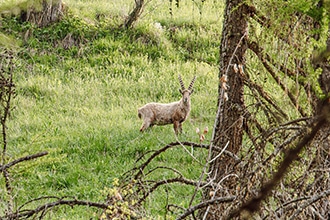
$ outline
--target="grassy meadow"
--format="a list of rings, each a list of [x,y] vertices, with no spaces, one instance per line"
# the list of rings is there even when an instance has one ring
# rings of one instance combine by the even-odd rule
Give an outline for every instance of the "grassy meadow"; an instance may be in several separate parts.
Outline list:
[[[20,23],[18,19],[7,17],[2,18],[1,32],[13,39],[17,53],[14,75],[17,94],[13,102],[14,109],[8,122],[8,155],[12,158],[17,158],[42,151],[49,151],[48,156],[33,161],[22,163],[10,170],[13,184],[16,205],[19,206],[32,199],[41,196],[71,196],[83,200],[104,201],[106,196],[102,191],[106,188],[111,188],[114,180],[133,167],[138,157],[147,151],[158,149],[176,140],[172,126],[154,127],[145,133],[138,132],[142,122],[137,116],[137,108],[149,102],[170,102],[180,99],[178,73],[187,85],[196,74],[197,78],[192,97],[192,110],[189,118],[183,125],[184,134],[178,136],[181,141],[199,142],[195,127],[202,129],[207,126],[212,130],[216,111],[217,93],[218,58],[223,6],[221,1],[206,1],[203,5],[198,1],[182,0],[178,9],[173,2],[171,15],[169,1],[150,1],[133,29],[127,30],[118,28],[133,6],[134,1],[128,0],[113,1],[99,0],[68,0],[64,2],[68,10],[68,15],[60,22],[43,29]],[[188,178],[199,178],[201,167],[183,148],[174,148],[157,159],[158,166],[169,165],[179,169]],[[48,219],[88,219],[97,216],[96,210],[85,207],[59,207],[47,214]],[[148,200],[146,208],[149,219],[162,219],[165,212],[165,189],[159,189]],[[178,188],[169,188],[168,202],[184,206],[189,203],[192,189],[184,187]],[[207,153],[195,149],[194,156],[203,161]],[[16,1],[3,1],[0,5],[1,10],[9,4],[14,5]],[[174,174],[169,172],[159,172],[159,180]],[[0,202],[0,214],[2,214],[6,203]],[[3,188],[0,188],[0,197],[4,196]],[[73,45],[65,39],[74,39]],[[24,38],[28,30],[30,35]],[[210,139],[210,132],[206,138]],[[0,179],[2,186],[4,180]]]

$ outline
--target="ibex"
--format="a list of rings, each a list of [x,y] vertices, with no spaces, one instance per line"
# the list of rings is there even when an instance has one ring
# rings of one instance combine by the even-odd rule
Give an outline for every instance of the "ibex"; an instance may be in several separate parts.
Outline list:
[[[138,116],[143,119],[143,123],[140,129],[141,132],[154,125],[162,125],[173,124],[175,133],[177,136],[180,131],[182,134],[182,124],[187,118],[190,112],[191,107],[190,96],[193,92],[193,85],[195,81],[196,77],[195,75],[188,88],[186,89],[182,80],[181,76],[179,74],[179,80],[181,88],[179,90],[182,95],[182,97],[180,101],[170,103],[166,104],[160,103],[149,103],[138,109]]]

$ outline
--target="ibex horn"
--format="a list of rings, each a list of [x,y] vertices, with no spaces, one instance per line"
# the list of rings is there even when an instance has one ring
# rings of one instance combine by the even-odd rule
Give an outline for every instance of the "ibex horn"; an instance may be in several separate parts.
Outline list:
[[[178,76],[178,77],[180,84],[182,90],[185,90],[185,87],[180,74],[179,76]]]
[[[191,82],[188,88],[188,90],[191,90],[193,86],[196,79],[196,77],[195,75]]]

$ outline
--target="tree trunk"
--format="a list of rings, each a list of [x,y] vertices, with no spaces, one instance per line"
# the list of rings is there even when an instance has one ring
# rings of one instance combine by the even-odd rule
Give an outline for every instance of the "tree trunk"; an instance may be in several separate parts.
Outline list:
[[[245,108],[243,93],[244,91],[243,68],[245,64],[245,53],[247,49],[247,22],[249,11],[243,0],[227,0],[226,3],[225,13],[220,50],[220,72],[219,97],[218,102],[219,110],[215,130],[215,134],[211,145],[224,148],[235,155],[241,149],[243,133],[243,115]],[[211,162],[209,169],[210,176],[208,181],[213,178],[213,187],[204,191],[203,197],[204,201],[209,200],[213,198],[226,196],[235,194],[237,178],[235,176],[235,159],[226,155],[218,156],[219,152],[213,151],[210,158],[217,158]],[[220,219],[228,211],[222,204],[218,204],[201,211],[200,215],[204,219]]]
[[[135,0],[135,6],[131,13],[130,13],[125,21],[124,26],[126,29],[131,28],[136,21],[137,21],[143,11],[144,4],[144,0]]]
[[[313,184],[310,184],[314,187],[309,191],[320,193],[324,192],[330,188],[330,175],[329,171],[330,163],[330,127],[329,118],[330,113],[327,112],[328,117],[328,121],[318,132],[315,139],[312,143],[312,147],[315,147],[317,150],[312,165],[311,170],[313,170],[315,174],[315,179]],[[320,54],[315,64],[317,68],[321,68],[322,72],[318,80],[323,93],[327,97],[322,101],[330,103],[330,64],[327,58],[328,58],[330,50],[330,22],[329,25],[329,32],[327,42],[326,41],[327,46],[326,50]],[[330,210],[330,204],[327,199],[319,201],[319,207],[317,210],[321,216],[329,219],[330,215],[327,210]],[[313,108],[318,110],[318,111],[322,110],[318,107]],[[322,112],[315,112],[318,114],[322,114]]]
[[[43,0],[38,3],[36,3],[32,6],[28,8],[27,9],[26,11],[21,14],[21,18],[23,21],[27,21],[37,25],[39,27],[44,27],[48,25],[61,19],[63,12],[64,8],[63,7],[62,0]]]

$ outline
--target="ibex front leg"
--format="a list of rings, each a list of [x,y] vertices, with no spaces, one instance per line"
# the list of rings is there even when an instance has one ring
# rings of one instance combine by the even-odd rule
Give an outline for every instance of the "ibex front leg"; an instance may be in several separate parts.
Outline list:
[[[173,123],[175,134],[178,135],[178,133],[182,133],[182,123],[181,123],[178,121],[174,121]]]
[[[145,119],[140,129],[140,132],[142,132],[146,130],[150,125],[151,124],[149,120]]]
[[[179,128],[178,128],[180,133],[182,133],[182,123],[179,123]]]

